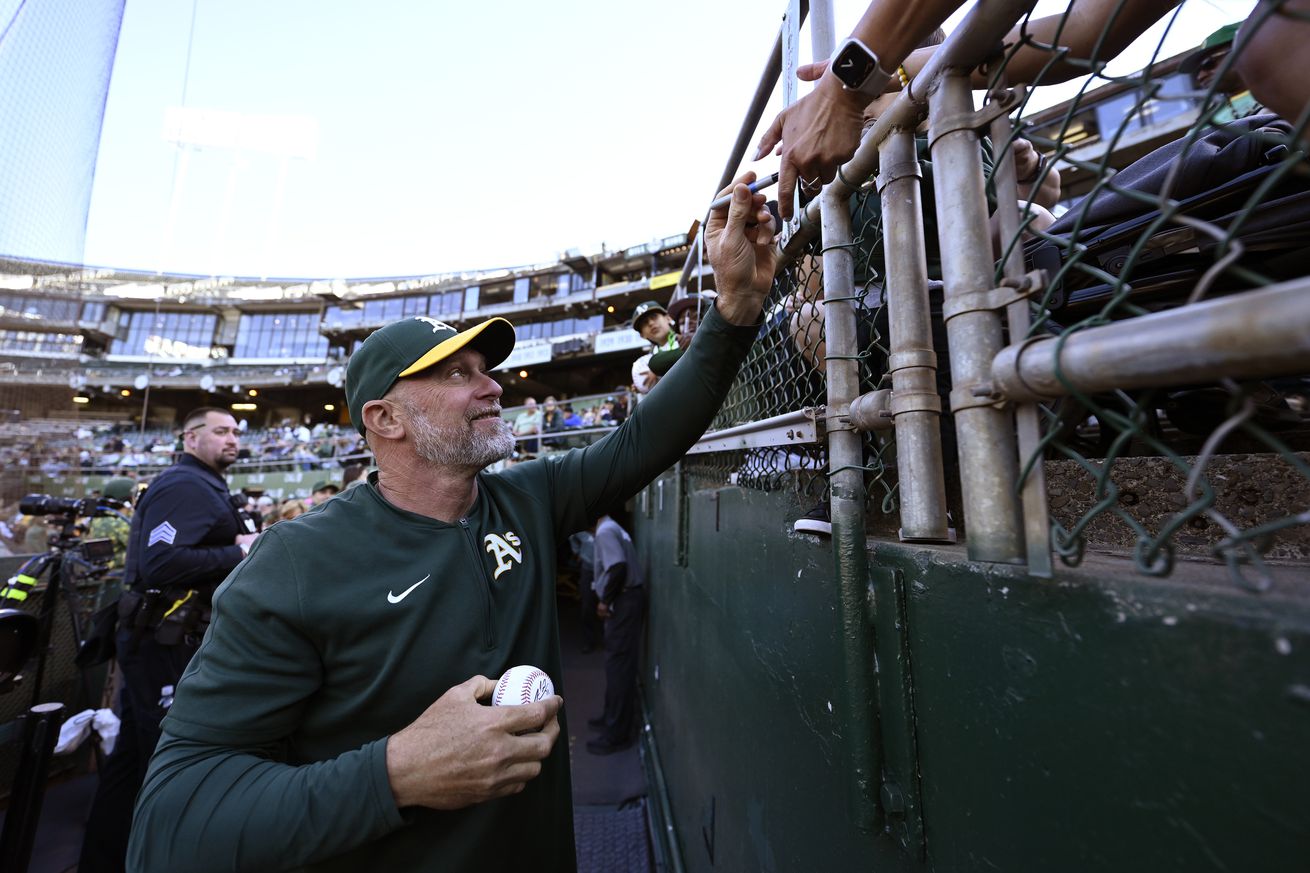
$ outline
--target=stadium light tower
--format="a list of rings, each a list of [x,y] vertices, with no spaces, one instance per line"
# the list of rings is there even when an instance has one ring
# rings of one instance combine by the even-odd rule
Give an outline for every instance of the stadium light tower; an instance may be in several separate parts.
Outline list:
[[[229,155],[229,167],[217,224],[211,245],[210,270],[214,276],[223,273],[218,264],[230,219],[238,180],[242,170],[248,167],[253,156],[267,156],[278,160],[278,173],[266,222],[262,274],[269,275],[268,262],[276,246],[285,195],[286,182],[292,160],[316,160],[319,137],[319,123],[314,117],[298,115],[253,114],[182,106],[165,109],[162,139],[181,150],[174,174],[170,204],[161,242],[159,269],[163,270],[172,249],[192,153],[201,150]]]

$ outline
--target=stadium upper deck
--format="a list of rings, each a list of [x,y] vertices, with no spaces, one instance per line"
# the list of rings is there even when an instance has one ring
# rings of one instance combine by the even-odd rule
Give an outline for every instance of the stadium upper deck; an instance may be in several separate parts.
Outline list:
[[[25,415],[58,415],[78,406],[91,413],[123,418],[139,413],[138,393],[148,387],[166,392],[152,417],[206,402],[205,394],[230,391],[244,401],[267,406],[269,419],[308,413],[320,418],[338,396],[344,362],[355,345],[381,324],[409,315],[430,315],[456,324],[501,315],[515,322],[521,339],[514,355],[502,365],[510,403],[533,394],[573,395],[627,384],[629,362],[643,343],[627,326],[632,308],[641,300],[669,295],[690,248],[684,235],[674,235],[625,249],[590,255],[571,250],[553,264],[444,275],[343,280],[281,280],[168,276],[9,260],[0,261],[0,385],[22,386]],[[249,390],[282,390],[282,396],[255,401]]]
[[[22,397],[1,405],[23,407],[27,415],[60,417],[83,412],[127,420],[141,415],[140,391],[148,384],[155,391],[153,420],[228,392],[241,401],[259,405],[256,416],[272,424],[289,415],[341,421],[338,396],[343,363],[355,345],[378,326],[403,316],[425,314],[458,324],[499,314],[515,323],[521,343],[501,368],[510,405],[532,394],[571,396],[628,384],[628,366],[644,344],[627,326],[632,308],[644,299],[670,297],[692,252],[685,235],[673,235],[625,249],[588,255],[571,249],[553,263],[474,272],[348,280],[319,278],[273,279],[168,275],[0,258],[0,386],[24,386]],[[1077,164],[1060,160],[1066,202],[1086,192],[1095,178],[1079,168],[1101,160],[1120,168],[1196,122],[1201,101],[1178,68],[1181,55],[1154,65],[1161,91],[1145,110],[1134,105],[1130,87],[1115,82],[1030,116],[1036,134],[1059,133]],[[713,274],[699,275],[694,258],[688,284],[713,287]],[[1117,131],[1128,124],[1131,135],[1102,138],[1101,131]],[[249,396],[250,388],[265,393],[263,400]]]

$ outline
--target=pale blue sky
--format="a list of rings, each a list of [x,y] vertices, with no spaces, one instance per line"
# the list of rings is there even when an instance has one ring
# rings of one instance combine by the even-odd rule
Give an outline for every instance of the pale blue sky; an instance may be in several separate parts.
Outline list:
[[[168,272],[264,276],[350,277],[422,274],[550,261],[567,248],[624,247],[684,231],[705,209],[777,31],[786,4],[755,0],[666,0],[650,4],[579,0],[553,4],[518,0],[476,4],[405,0],[196,0],[193,46],[186,62],[193,4],[179,0],[128,0],[105,119],[87,238],[87,263]],[[179,107],[309,117],[318,125],[316,156],[288,161],[279,200],[280,158],[223,149],[194,149],[184,162],[162,136],[165,110]],[[1190,2],[1197,24],[1170,36],[1181,51],[1221,24],[1243,16],[1252,3]],[[836,0],[838,34],[847,34],[866,2]]]

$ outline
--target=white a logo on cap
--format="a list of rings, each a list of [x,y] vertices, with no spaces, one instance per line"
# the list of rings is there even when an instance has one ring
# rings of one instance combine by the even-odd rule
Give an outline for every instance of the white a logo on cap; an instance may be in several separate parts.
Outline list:
[[[419,320],[431,325],[434,333],[438,333],[442,331],[446,331],[457,332],[451,325],[429,316],[414,316],[415,320]]]

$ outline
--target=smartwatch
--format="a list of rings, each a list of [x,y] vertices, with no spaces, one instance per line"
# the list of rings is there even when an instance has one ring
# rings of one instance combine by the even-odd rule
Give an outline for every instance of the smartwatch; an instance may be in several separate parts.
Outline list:
[[[839,46],[831,64],[830,69],[846,90],[858,92],[874,99],[882,94],[892,75],[880,68],[878,56],[858,39],[852,36]]]

